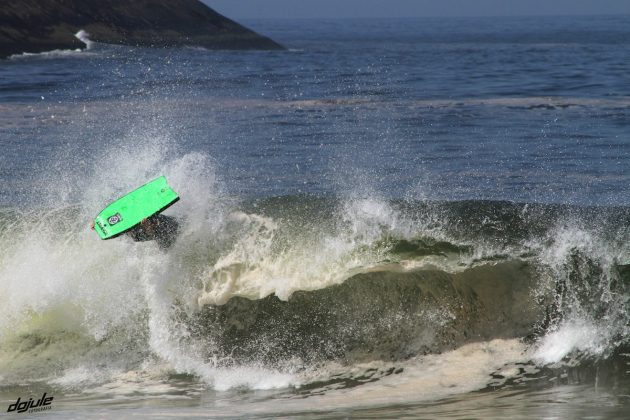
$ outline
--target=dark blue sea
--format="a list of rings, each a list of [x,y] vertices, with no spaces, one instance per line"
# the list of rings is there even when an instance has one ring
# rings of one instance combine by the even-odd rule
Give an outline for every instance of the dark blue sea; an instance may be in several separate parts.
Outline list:
[[[580,17],[442,18],[363,20],[256,20],[243,23],[286,46],[285,52],[208,51],[200,48],[148,49],[90,43],[85,50],[15,55],[0,64],[0,411],[17,401],[54,396],[50,409],[38,414],[60,418],[118,417],[367,418],[626,418],[630,405],[630,245],[630,16],[588,16]],[[102,242],[88,225],[109,202],[163,174],[182,199],[164,213],[179,219],[180,233],[171,249],[123,237]]]

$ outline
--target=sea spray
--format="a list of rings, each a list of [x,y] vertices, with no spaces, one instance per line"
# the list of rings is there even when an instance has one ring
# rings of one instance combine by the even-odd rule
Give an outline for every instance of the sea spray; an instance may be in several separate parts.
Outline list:
[[[583,357],[601,357],[613,351],[628,339],[627,290],[619,270],[620,262],[627,259],[627,246],[611,243],[604,238],[602,233],[593,228],[587,229],[577,220],[570,224],[563,223],[550,230],[547,244],[540,256],[543,263],[543,276],[554,290],[554,302],[550,315],[548,331],[541,339],[536,355],[537,360],[547,363],[555,363],[576,351],[582,353]]]
[[[82,29],[75,34],[75,37],[78,39],[86,45],[86,49],[89,50],[93,48],[93,41],[90,40],[90,34],[84,30]]]

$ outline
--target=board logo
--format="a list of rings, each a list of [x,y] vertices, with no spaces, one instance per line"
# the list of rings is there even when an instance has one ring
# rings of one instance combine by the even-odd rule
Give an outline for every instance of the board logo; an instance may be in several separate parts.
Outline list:
[[[122,221],[122,215],[121,217],[120,213],[115,213],[117,214],[111,216],[107,219],[110,226],[112,226]]]

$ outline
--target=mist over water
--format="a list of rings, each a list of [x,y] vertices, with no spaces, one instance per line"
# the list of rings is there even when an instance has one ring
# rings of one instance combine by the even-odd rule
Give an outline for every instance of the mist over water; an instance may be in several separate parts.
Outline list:
[[[627,115],[630,98],[626,17],[493,21],[474,19],[376,21],[251,22],[255,28],[290,47],[288,52],[211,52],[197,49],[149,50],[91,44],[89,50],[14,57],[0,64],[0,274],[0,400],[8,405],[20,396],[48,392],[56,397],[51,415],[95,416],[94,408],[149,416],[292,416],[314,411],[326,415],[495,417],[555,413],[564,419],[584,415],[618,416],[627,409],[628,299],[628,190]],[[173,247],[165,251],[152,242],[136,243],[125,237],[103,242],[88,228],[91,220],[108,202],[162,174],[182,199],[165,213],[179,218],[182,229]]]

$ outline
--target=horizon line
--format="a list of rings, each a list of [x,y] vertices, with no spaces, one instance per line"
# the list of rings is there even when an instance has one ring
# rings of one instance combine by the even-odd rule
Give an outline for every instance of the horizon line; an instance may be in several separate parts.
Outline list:
[[[485,15],[429,15],[407,16],[385,16],[381,17],[373,16],[344,16],[294,17],[279,16],[273,17],[237,17],[222,15],[234,20],[373,20],[396,19],[413,19],[436,18],[451,18],[455,19],[476,18],[539,18],[544,17],[548,18],[557,17],[630,17],[630,13],[575,13],[571,14],[507,14]],[[220,10],[216,11],[223,14]]]

